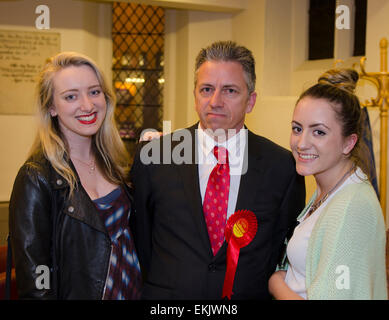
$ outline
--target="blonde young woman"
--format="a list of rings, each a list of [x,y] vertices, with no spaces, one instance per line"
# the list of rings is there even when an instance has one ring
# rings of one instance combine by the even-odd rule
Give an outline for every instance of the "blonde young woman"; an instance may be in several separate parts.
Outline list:
[[[114,98],[101,72],[91,59],[78,53],[65,52],[52,57],[41,72],[37,87],[39,124],[37,137],[29,156],[16,177],[10,201],[10,235],[15,265],[19,298],[56,299],[138,299],[141,288],[141,274],[129,222],[132,204],[127,182],[128,166],[128,157],[114,123]],[[46,270],[50,271],[49,281],[43,276]]]
[[[387,289],[385,259],[385,228],[382,212],[375,192],[368,178],[369,164],[364,159],[365,146],[361,137],[363,123],[359,101],[353,92],[359,76],[354,70],[343,69],[329,71],[319,78],[318,83],[305,91],[300,97],[294,110],[290,143],[296,163],[296,171],[303,176],[313,175],[316,181],[317,189],[307,205],[298,218],[299,224],[295,229],[287,247],[287,256],[289,263],[287,271],[276,271],[269,280],[269,291],[277,299],[387,299]]]

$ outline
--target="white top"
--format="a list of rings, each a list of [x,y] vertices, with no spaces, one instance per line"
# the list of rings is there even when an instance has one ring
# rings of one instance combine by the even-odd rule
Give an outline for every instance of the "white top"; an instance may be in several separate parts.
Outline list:
[[[230,186],[227,213],[227,219],[234,213],[237,201],[240,183],[240,181],[243,165],[247,133],[247,129],[242,128],[236,135],[234,135],[229,139],[222,143],[218,143],[203,130],[200,125],[197,130],[198,148],[198,160],[199,180],[201,196],[203,203],[208,180],[210,175],[217,162],[217,160],[213,153],[213,149],[215,145],[222,146],[228,150],[228,156],[230,168]]]
[[[309,208],[306,212],[303,217],[299,219],[299,225],[296,227],[292,236],[288,243],[287,250],[287,254],[289,265],[285,279],[286,284],[295,292],[305,299],[307,298],[305,279],[306,271],[306,257],[308,246],[308,242],[313,229],[323,209],[331,200],[334,195],[347,185],[355,183],[361,183],[367,177],[359,167],[357,170],[342,183],[335,192],[330,195],[325,202],[322,203],[310,216],[306,218]]]

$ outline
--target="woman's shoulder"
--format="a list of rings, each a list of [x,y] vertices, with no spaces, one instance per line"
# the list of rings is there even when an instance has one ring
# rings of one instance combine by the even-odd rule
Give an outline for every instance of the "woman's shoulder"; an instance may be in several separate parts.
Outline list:
[[[346,220],[348,224],[358,223],[358,221],[362,221],[366,224],[366,228],[370,224],[375,225],[378,219],[382,219],[382,212],[379,201],[372,185],[367,180],[347,185],[337,192],[325,209],[325,215],[323,215],[323,220],[328,220],[335,221],[338,225],[342,225]]]
[[[10,201],[13,207],[19,202],[22,206],[24,202],[35,201],[41,201],[43,198],[47,200],[46,196],[50,196],[55,188],[53,184],[52,173],[53,169],[51,167],[49,162],[39,155],[35,155],[28,158],[19,170],[14,181]]]
[[[338,192],[334,197],[334,202],[342,203],[346,204],[355,208],[361,207],[365,208],[366,206],[374,208],[380,208],[379,201],[374,189],[371,184],[368,180],[362,180],[357,183],[354,183],[347,185]]]
[[[17,178],[25,179],[27,178],[34,181],[36,180],[48,182],[50,179],[52,166],[51,165],[42,152],[37,152],[30,156],[24,163],[20,168],[18,173]]]

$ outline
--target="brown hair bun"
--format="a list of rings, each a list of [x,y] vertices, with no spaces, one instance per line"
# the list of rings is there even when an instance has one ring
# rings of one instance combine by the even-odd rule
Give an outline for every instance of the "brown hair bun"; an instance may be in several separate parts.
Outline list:
[[[355,70],[351,69],[331,69],[326,72],[319,77],[318,82],[320,84],[329,84],[354,94],[354,93],[359,76]]]

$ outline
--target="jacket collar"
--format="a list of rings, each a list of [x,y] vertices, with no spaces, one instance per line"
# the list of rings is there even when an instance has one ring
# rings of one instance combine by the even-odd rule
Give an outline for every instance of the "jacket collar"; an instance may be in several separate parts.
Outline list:
[[[246,146],[248,149],[246,154],[247,156],[247,172],[241,176],[239,191],[236,206],[235,211],[239,210],[248,209],[252,208],[252,204],[255,199],[252,195],[252,189],[258,182],[263,180],[263,175],[265,168],[263,161],[262,151],[261,144],[258,138],[255,134],[248,130],[248,138]]]
[[[76,175],[77,180],[77,184],[72,196],[68,200],[69,190],[69,186],[66,180],[57,172],[51,167],[50,183],[54,191],[57,191],[58,197],[62,197],[64,201],[64,205],[62,209],[63,213],[87,224],[98,231],[108,234],[102,219],[100,218],[100,214],[96,206],[83,187],[73,163],[69,160],[69,164],[71,168]]]

